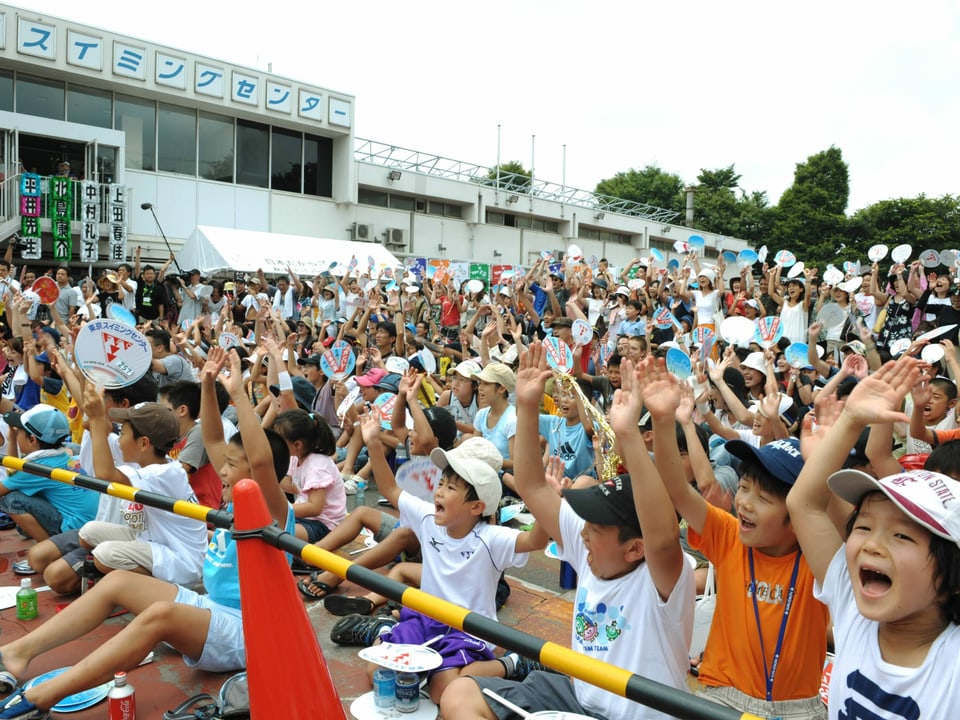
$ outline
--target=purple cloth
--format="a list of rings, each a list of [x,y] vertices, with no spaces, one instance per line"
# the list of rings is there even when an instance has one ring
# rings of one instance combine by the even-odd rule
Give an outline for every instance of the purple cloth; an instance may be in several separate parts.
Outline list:
[[[380,635],[381,641],[386,642],[419,645],[440,635],[443,637],[429,645],[443,657],[442,665],[428,673],[428,677],[445,670],[462,667],[473,662],[495,659],[493,653],[482,640],[414,611],[403,608],[400,615],[400,622],[389,631]]]

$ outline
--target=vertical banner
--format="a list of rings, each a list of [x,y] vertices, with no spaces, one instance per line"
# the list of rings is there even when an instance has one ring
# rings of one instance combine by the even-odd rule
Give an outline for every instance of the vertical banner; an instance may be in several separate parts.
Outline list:
[[[110,261],[116,263],[125,262],[127,254],[126,249],[127,237],[126,218],[127,214],[126,199],[126,190],[123,185],[110,184],[110,215],[109,256]]]
[[[81,238],[80,259],[83,264],[95,263],[99,258],[99,236],[100,210],[100,187],[98,183],[84,180],[81,184]]]
[[[41,231],[40,226],[41,204],[41,177],[34,173],[22,173],[20,183],[20,206],[22,247],[21,254],[24,259],[39,259]]]
[[[68,261],[72,253],[71,220],[73,205],[73,190],[74,182],[70,178],[55,176],[49,179],[49,196],[48,207],[51,224],[51,231],[53,238],[53,249],[54,259],[60,261]]]

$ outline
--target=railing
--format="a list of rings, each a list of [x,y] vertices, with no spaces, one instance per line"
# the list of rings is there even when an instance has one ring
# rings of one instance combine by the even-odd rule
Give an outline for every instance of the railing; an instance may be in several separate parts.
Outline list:
[[[681,214],[672,210],[541,180],[520,174],[501,172],[499,176],[499,190],[512,194],[525,195],[595,211],[610,212],[649,220],[659,223],[670,223]],[[406,171],[465,182],[472,182],[491,187],[497,186],[496,168],[473,164],[369,140],[356,138],[355,157],[358,161]]]

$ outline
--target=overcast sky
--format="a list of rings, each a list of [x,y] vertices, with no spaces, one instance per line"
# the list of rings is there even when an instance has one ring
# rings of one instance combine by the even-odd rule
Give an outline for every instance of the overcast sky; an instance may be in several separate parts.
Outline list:
[[[796,164],[834,144],[850,167],[850,212],[884,198],[957,194],[960,151],[960,4],[948,0],[778,3],[753,1],[613,2],[495,0],[473,3],[442,1],[230,3],[219,0],[150,2],[28,0],[22,7],[222,60],[264,69],[271,62],[275,73],[356,96],[355,136],[473,163],[496,164],[498,123],[502,126],[501,160],[518,160],[529,169],[535,133],[535,175],[559,183],[563,180],[563,145],[566,149],[566,185],[586,189],[619,171],[654,164],[693,183],[700,169],[736,165],[745,191],[765,190],[773,204],[792,182]]]

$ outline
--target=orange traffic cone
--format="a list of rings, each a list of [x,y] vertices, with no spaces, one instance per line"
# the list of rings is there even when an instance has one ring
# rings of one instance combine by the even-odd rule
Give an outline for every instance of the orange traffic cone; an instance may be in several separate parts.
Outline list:
[[[238,540],[239,572],[251,715],[252,719],[322,717],[347,720],[303,603],[289,577],[289,570],[283,551],[257,539]],[[269,525],[272,521],[259,487],[253,480],[245,479],[236,484],[233,490],[235,530],[253,530]]]

